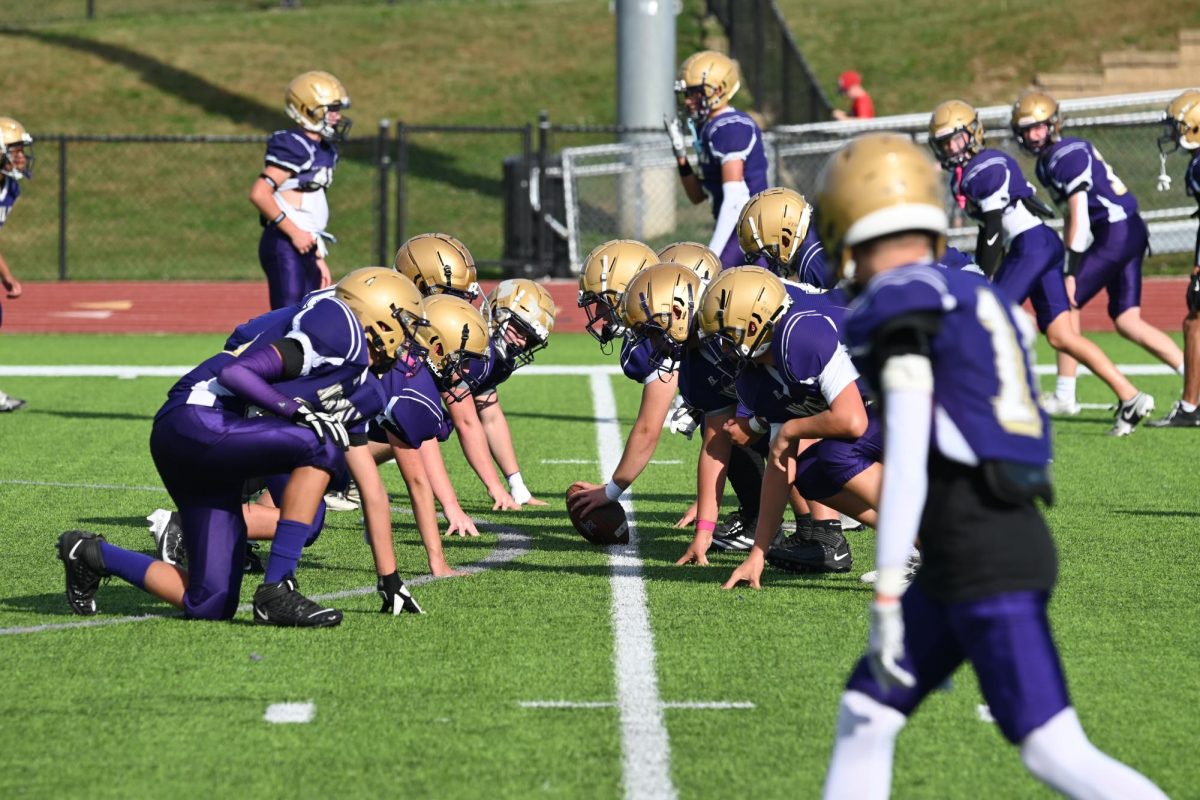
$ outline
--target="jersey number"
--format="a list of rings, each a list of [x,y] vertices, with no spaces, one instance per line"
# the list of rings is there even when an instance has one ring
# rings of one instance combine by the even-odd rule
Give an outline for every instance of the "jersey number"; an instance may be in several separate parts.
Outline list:
[[[1127,193],[1128,189],[1121,179],[1117,176],[1112,168],[1104,159],[1098,150],[1093,148],[1097,159],[1103,166],[1106,172],[1106,176],[1115,195],[1121,196]]]
[[[1031,341],[1019,341],[1017,332],[994,292],[981,288],[977,296],[976,311],[980,323],[989,332],[994,354],[994,364],[999,386],[998,394],[992,398],[993,411],[999,424],[1007,433],[1038,438],[1042,435],[1042,420],[1030,391],[1027,374],[1026,359]]]

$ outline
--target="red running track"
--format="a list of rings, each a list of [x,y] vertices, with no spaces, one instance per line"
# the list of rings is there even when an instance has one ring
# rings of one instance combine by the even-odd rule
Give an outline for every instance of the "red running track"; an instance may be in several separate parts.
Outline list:
[[[202,333],[226,334],[240,323],[269,309],[265,282],[30,282],[24,284],[24,295],[16,300],[3,300],[3,331],[11,333],[55,332],[68,333]],[[1143,287],[1143,318],[1169,333],[1178,330],[1185,312],[1186,278],[1146,278]],[[578,282],[560,280],[546,283],[560,310],[555,330],[580,332],[587,318],[576,305]],[[1106,297],[1102,295],[1084,309],[1082,323],[1086,331],[1109,331],[1113,328],[1105,313]],[[483,283],[486,292],[494,282]]]

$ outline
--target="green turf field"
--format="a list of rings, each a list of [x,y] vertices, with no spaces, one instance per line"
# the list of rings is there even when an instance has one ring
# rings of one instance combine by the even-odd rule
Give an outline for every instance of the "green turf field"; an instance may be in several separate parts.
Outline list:
[[[166,500],[146,448],[150,422],[172,378],[0,376],[0,388],[30,401],[27,409],[0,419],[0,666],[0,797],[270,797],[618,797],[623,793],[622,719],[617,707],[527,708],[523,700],[611,704],[620,698],[624,675],[614,675],[613,599],[607,555],[574,535],[561,507],[561,493],[573,479],[601,480],[590,381],[610,381],[623,430],[636,415],[638,387],[619,376],[520,375],[500,390],[528,484],[550,507],[495,515],[453,442],[445,453],[466,509],[493,526],[482,538],[447,542],[451,563],[469,565],[496,551],[500,563],[475,575],[419,585],[413,590],[428,614],[395,618],[379,616],[373,591],[334,600],[347,614],[339,629],[300,632],[256,627],[245,612],[232,624],[183,622],[145,595],[114,580],[98,594],[100,627],[54,628],[81,620],[69,613],[52,544],[64,528],[87,527],[128,548],[152,549],[143,517]],[[739,557],[716,555],[710,568],[672,566],[690,537],[669,527],[693,496],[695,443],[669,434],[633,490],[659,698],[666,703],[752,702],[752,709],[665,709],[670,781],[680,797],[816,797],[830,751],[840,686],[865,644],[869,590],[856,579],[873,561],[871,533],[851,534],[855,563],[850,576],[807,578],[768,571],[763,592],[717,589]],[[1080,717],[1096,744],[1151,776],[1172,797],[1188,797],[1200,779],[1195,753],[1200,685],[1193,677],[1200,650],[1195,589],[1197,506],[1192,456],[1200,433],[1140,429],[1128,440],[1107,439],[1108,412],[1090,410],[1055,427],[1058,505],[1048,513],[1060,551],[1061,577],[1051,614]],[[981,701],[972,673],[964,669],[950,692],[933,696],[898,741],[895,798],[1048,797],[977,709]],[[0,340],[0,365],[191,365],[220,345],[216,336],[8,336]],[[370,588],[375,578],[356,512],[330,513],[326,530],[302,562],[299,578],[306,593],[324,595]],[[586,335],[561,335],[538,358],[539,365],[609,365]],[[395,515],[400,571],[418,577],[426,565],[416,534],[402,510]],[[274,725],[263,720],[269,704],[311,701],[316,713],[308,724]],[[1136,377],[1165,410],[1178,394],[1178,377]],[[1110,337],[1098,337],[1118,363],[1146,363],[1147,357]],[[384,466],[396,509],[407,504],[397,470]],[[1107,402],[1097,380],[1082,378],[1080,400]]]

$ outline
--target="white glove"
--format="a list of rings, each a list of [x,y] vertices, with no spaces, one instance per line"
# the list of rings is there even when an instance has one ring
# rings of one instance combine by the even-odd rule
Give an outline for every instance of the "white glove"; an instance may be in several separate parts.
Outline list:
[[[317,410],[306,401],[296,398],[300,405],[299,409],[292,415],[291,421],[313,431],[322,443],[328,438],[342,450],[347,450],[349,446],[349,436],[342,422],[333,416],[323,411]]]
[[[682,403],[673,408],[667,420],[670,432],[681,434],[690,440],[703,417],[699,411]]]
[[[665,128],[670,139],[673,151],[677,160],[685,159],[687,157],[686,144],[680,120],[676,117],[664,115],[663,119]]]
[[[915,677],[899,665],[904,656],[904,625],[900,601],[893,601],[882,605],[877,602],[872,603],[870,611],[870,627],[868,651],[868,663],[872,676],[885,691],[897,685],[908,688],[915,686]]]
[[[525,505],[532,499],[532,495],[524,483],[521,473],[519,471],[510,475],[505,477],[509,487],[509,492],[515,502],[521,505]]]

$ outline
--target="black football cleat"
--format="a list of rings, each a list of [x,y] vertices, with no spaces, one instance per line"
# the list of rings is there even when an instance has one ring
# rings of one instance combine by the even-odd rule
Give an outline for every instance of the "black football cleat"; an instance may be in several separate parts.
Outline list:
[[[178,512],[162,509],[158,509],[146,518],[149,523],[150,532],[156,543],[156,554],[158,559],[174,566],[184,567],[186,563],[186,554],[183,543],[183,534],[180,522],[180,516]]]
[[[781,570],[798,573],[839,573],[849,571],[853,562],[849,544],[842,532],[839,520],[813,521],[808,527],[799,527],[796,533],[768,550],[766,557],[768,563]]]
[[[246,556],[244,564],[244,574],[262,574],[266,571],[262,560],[258,553],[260,546],[257,542],[247,542],[246,549]]]
[[[746,517],[740,508],[727,515],[724,521],[715,528],[709,550],[726,551],[747,551],[753,546],[757,519]]]
[[[1147,422],[1146,426],[1157,428],[1193,428],[1200,427],[1200,407],[1190,412],[1183,410],[1181,403],[1177,402],[1166,416],[1158,420]]]
[[[321,606],[299,593],[294,577],[290,576],[279,582],[262,584],[256,589],[253,600],[253,613],[255,623],[287,627],[331,627],[339,625],[342,620],[342,613],[335,609]]]
[[[87,531],[73,530],[62,533],[58,541],[58,558],[63,561],[65,572],[65,592],[67,600],[75,614],[88,616],[96,614],[97,608],[94,599],[102,579],[110,575],[104,567],[100,544],[104,537]]]

